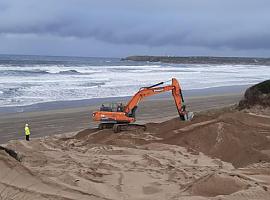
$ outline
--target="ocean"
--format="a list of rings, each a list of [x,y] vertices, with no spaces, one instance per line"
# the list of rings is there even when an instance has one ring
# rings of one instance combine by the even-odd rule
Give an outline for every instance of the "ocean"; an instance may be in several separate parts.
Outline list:
[[[0,55],[0,107],[24,106],[39,103],[58,101],[64,101],[88,99],[111,97],[131,96],[141,87],[148,86],[163,81],[168,81],[173,77],[177,78],[180,82],[183,89],[187,90],[208,88],[215,87],[254,84],[270,78],[270,66],[246,65],[226,65],[172,64],[141,62],[123,61],[118,58],[93,58],[71,57],[35,56]]]

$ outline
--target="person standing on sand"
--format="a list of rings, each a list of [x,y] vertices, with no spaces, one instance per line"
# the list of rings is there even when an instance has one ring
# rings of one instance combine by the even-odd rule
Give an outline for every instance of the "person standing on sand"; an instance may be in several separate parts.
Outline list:
[[[29,124],[25,124],[25,133],[26,141],[29,141],[30,139],[30,129],[28,125]]]

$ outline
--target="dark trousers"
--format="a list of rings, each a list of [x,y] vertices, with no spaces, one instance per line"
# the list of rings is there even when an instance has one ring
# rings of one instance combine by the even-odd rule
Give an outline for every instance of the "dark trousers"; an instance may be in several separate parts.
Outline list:
[[[30,135],[25,135],[26,137],[26,141],[29,141],[30,140],[30,136],[29,138]]]

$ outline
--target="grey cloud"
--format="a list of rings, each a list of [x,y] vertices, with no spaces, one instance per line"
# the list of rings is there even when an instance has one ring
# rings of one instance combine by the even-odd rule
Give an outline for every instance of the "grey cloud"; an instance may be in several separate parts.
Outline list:
[[[51,36],[67,38],[86,39],[93,39],[105,43],[127,45],[138,45],[155,48],[166,46],[185,47],[200,47],[212,49],[225,48],[229,48],[237,50],[248,49],[270,49],[270,16],[269,12],[270,6],[270,2],[266,0],[260,0],[256,1],[248,0],[228,1],[212,0],[191,0],[187,1],[183,0],[135,0],[131,1],[125,0],[51,0],[44,1],[38,0],[29,0],[25,1],[17,0],[3,0],[0,4],[0,35],[16,34],[17,36],[21,34],[33,34],[39,36]]]

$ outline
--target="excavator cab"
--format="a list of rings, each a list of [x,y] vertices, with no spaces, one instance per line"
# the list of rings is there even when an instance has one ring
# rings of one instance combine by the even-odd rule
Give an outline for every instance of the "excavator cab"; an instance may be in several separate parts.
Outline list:
[[[102,104],[100,108],[100,111],[103,111],[112,112],[112,108],[113,107]]]
[[[122,112],[124,111],[124,107],[122,103],[111,103],[107,105],[106,104],[102,104],[100,108],[100,111],[113,112]]]

